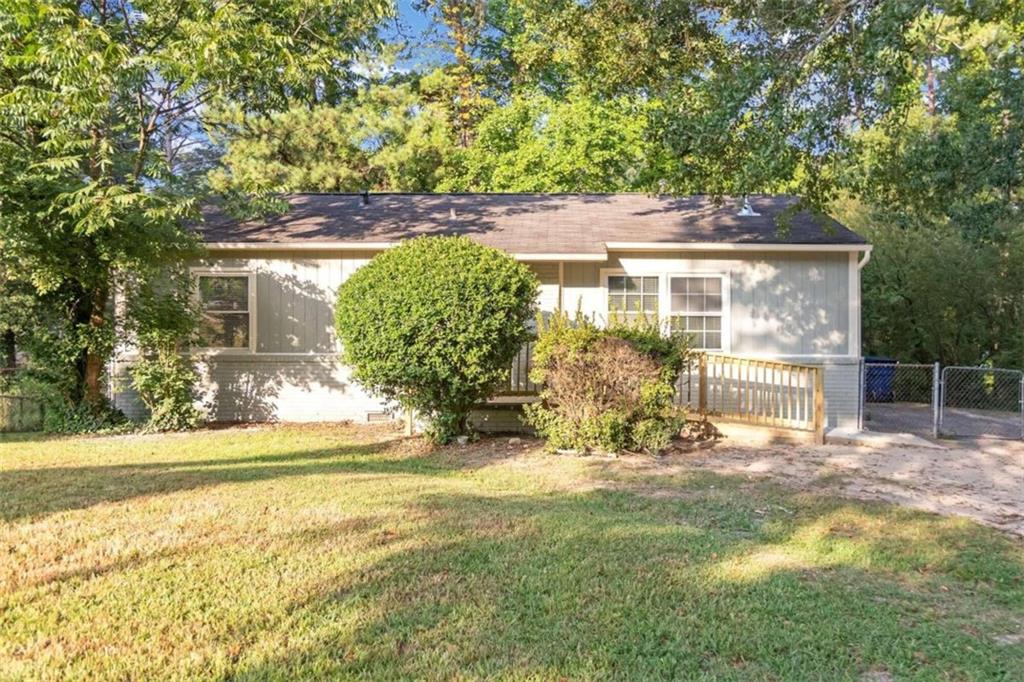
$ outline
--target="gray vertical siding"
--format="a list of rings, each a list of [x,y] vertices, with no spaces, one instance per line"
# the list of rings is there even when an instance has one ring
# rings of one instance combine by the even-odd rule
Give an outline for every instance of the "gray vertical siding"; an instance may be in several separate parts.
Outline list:
[[[850,318],[849,258],[847,253],[754,253],[741,257],[715,253],[694,253],[676,254],[626,253],[615,254],[605,264],[578,264],[577,271],[589,269],[589,273],[578,272],[579,281],[601,287],[600,272],[604,268],[637,271],[646,267],[661,271],[714,273],[727,274],[730,279],[730,301],[731,353],[775,357],[810,355],[844,355],[859,354],[859,348],[851,349]],[[606,308],[605,300],[594,300],[594,311],[602,315]]]
[[[362,421],[385,408],[382,402],[364,392],[337,361],[338,345],[334,332],[333,309],[338,286],[375,254],[371,252],[279,252],[253,254],[233,252],[196,266],[255,272],[257,354],[213,355],[204,358],[204,403],[217,421],[301,421],[347,419]],[[846,253],[702,253],[624,253],[613,253],[606,263],[565,261],[561,303],[570,314],[577,309],[600,319],[606,312],[606,301],[601,279],[601,269],[660,269],[673,272],[716,272],[730,275],[731,353],[784,359],[800,356],[800,362],[826,365],[826,396],[829,426],[855,422],[857,410],[857,354],[850,323],[850,261]],[[555,261],[529,264],[541,283],[538,305],[546,313],[559,308],[559,266]],[[141,410],[124,377],[132,358],[124,356],[115,367],[117,404],[132,415],[141,416]]]

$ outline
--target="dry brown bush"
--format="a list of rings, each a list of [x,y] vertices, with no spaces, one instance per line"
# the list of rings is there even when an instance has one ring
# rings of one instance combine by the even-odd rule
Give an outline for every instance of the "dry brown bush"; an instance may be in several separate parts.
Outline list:
[[[553,353],[548,366],[545,398],[551,403],[558,405],[560,413],[568,420],[578,423],[611,411],[630,412],[640,403],[642,386],[658,381],[662,370],[660,364],[653,358],[636,350],[630,342],[621,338],[606,337],[597,340],[591,348],[578,352],[563,348]]]

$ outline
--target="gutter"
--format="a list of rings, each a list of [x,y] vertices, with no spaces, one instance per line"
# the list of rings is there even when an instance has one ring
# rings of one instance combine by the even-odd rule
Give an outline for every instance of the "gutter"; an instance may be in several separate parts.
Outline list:
[[[866,249],[863,250],[863,255],[857,263],[857,269],[861,271],[870,260],[873,247],[868,245]]]
[[[689,251],[722,252],[858,252],[866,254],[858,266],[862,267],[869,259],[872,246],[867,244],[808,244],[689,242],[605,242],[605,253],[530,253],[516,252],[511,254],[516,260],[538,262],[604,262],[608,260],[608,251],[665,251],[684,252]],[[392,248],[401,242],[396,241],[380,242],[319,242],[306,240],[282,242],[211,242],[204,245],[209,252],[232,251],[376,251]]]

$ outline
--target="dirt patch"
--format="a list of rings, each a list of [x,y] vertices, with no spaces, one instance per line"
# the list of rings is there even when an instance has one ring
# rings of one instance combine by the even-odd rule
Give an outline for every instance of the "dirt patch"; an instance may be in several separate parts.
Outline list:
[[[696,445],[686,444],[664,457],[625,454],[620,457],[549,455],[543,452],[543,442],[534,438],[489,437],[468,445],[431,448],[414,440],[403,445],[415,453],[417,446],[443,460],[469,468],[502,465],[536,472],[541,478],[556,479],[561,487],[577,490],[623,486],[636,491],[636,482],[612,481],[619,474],[666,477],[665,486],[648,478],[640,493],[658,498],[690,494],[667,482],[668,478],[706,471],[719,474],[744,476],[750,479],[769,479],[798,489],[858,499],[884,501],[944,515],[962,515],[1024,538],[1024,443],[1017,441],[980,440],[959,442],[945,450],[902,446],[870,448],[847,445],[753,445],[730,439]],[[554,460],[562,460],[563,467],[552,467]]]
[[[671,456],[675,463],[725,474],[772,478],[786,484],[818,492],[825,491],[859,499],[881,500],[945,515],[961,515],[1024,537],[1024,443],[1016,442],[958,444],[947,450],[906,447],[872,448],[838,445],[814,446],[789,446],[762,448],[720,444],[715,449]]]

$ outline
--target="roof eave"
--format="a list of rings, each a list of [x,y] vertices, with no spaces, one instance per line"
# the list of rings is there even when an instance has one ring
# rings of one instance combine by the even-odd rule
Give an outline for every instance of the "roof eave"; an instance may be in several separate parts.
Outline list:
[[[763,243],[753,242],[733,243],[711,242],[606,242],[606,248],[611,251],[756,251],[791,252],[795,251],[808,252],[856,252],[870,251],[872,247],[866,243],[825,243],[821,244],[805,243]]]
[[[539,262],[573,261],[580,262],[602,262],[608,259],[607,251],[668,251],[683,252],[687,251],[738,252],[871,252],[872,246],[866,243],[828,244],[743,243],[697,242],[605,242],[605,253],[545,253],[511,252],[517,260]],[[261,252],[276,251],[378,251],[394,247],[401,242],[395,241],[380,242],[340,241],[321,242],[317,241],[283,241],[279,242],[211,242],[204,245],[209,252],[237,251]]]

